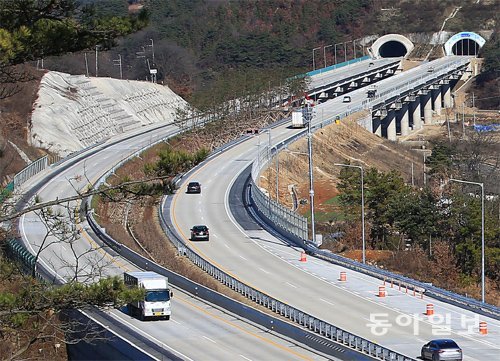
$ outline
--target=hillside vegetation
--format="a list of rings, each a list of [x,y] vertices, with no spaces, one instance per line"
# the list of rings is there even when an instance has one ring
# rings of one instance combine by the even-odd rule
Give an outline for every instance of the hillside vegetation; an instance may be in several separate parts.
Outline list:
[[[221,0],[217,1],[195,0],[142,0],[151,22],[146,29],[124,39],[111,51],[101,54],[100,75],[118,77],[118,68],[112,63],[120,54],[125,65],[124,76],[129,79],[145,79],[149,77],[148,58],[151,66],[154,52],[154,65],[158,70],[158,79],[168,82],[171,87],[195,106],[206,103],[203,98],[212,97],[211,86],[225,78],[231,79],[235,72],[245,72],[250,68],[263,73],[255,80],[260,88],[266,88],[280,83],[275,75],[268,80],[270,74],[280,73],[280,79],[312,69],[312,54],[314,47],[318,67],[322,66],[325,55],[327,64],[333,64],[333,47],[329,47],[323,54],[324,46],[350,41],[346,55],[348,59],[353,57],[352,40],[357,40],[356,52],[359,57],[362,51],[360,39],[366,36],[393,33],[431,33],[439,31],[443,22],[456,7],[462,7],[455,17],[449,20],[443,31],[467,31],[496,30],[498,21],[496,1],[450,0],[433,1],[421,0],[341,0],[337,1],[305,0],[289,1],[281,0],[237,1]],[[49,69],[82,74],[86,71],[82,54],[74,54],[63,59],[55,59],[45,62]],[[338,55],[343,58],[343,46],[338,46]],[[117,0],[103,3],[116,6]],[[94,73],[92,63],[89,72]]]

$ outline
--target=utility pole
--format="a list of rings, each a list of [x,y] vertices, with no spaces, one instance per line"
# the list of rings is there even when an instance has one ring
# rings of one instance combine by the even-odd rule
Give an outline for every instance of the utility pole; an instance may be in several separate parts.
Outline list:
[[[476,122],[475,107],[475,96],[473,91],[472,95],[472,99],[473,121],[474,127],[476,126]]]
[[[122,61],[121,54],[118,54],[119,59],[113,60],[114,65],[119,66],[120,72],[120,79],[123,79],[122,68]]]
[[[96,45],[95,50],[95,69],[96,77],[98,77],[98,46],[100,45]]]
[[[87,54],[85,51],[84,55],[85,61],[86,73],[86,77],[89,77],[88,61],[87,57]]]
[[[153,64],[155,63],[154,48],[154,44],[153,39],[150,39],[151,43],[151,46],[150,44],[152,51],[152,60]]]

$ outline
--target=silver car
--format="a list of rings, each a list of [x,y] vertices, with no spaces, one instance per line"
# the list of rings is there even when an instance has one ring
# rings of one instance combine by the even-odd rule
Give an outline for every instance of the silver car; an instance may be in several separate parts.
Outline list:
[[[460,347],[456,343],[456,342],[450,339],[437,339],[429,342],[422,347],[421,352],[421,357],[423,360],[442,361],[462,361],[462,351]]]

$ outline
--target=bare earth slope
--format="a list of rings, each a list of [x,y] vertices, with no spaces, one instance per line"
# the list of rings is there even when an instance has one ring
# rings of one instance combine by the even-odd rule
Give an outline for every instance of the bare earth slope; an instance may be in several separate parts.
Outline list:
[[[415,185],[422,182],[423,157],[418,151],[413,150],[407,145],[389,141],[367,131],[356,123],[356,119],[364,115],[354,115],[338,124],[333,124],[315,133],[313,139],[313,156],[315,187],[315,199],[320,207],[322,202],[331,198],[336,194],[335,186],[341,167],[334,166],[334,163],[343,163],[348,161],[352,164],[360,165],[367,169],[373,166],[381,171],[398,170],[406,181],[410,183],[412,175],[412,162]],[[288,189],[289,185],[297,185],[299,199],[308,199],[309,186],[308,181],[308,168],[307,157],[296,153],[307,153],[307,139],[303,138],[287,147],[290,151],[280,153],[279,186],[280,202],[291,206],[291,199]],[[275,194],[275,169],[268,169],[265,175],[261,179],[261,186],[269,190],[271,194]],[[302,207],[304,211],[309,207],[307,205]],[[270,175],[271,183],[266,182]],[[270,168],[275,168],[272,164]]]

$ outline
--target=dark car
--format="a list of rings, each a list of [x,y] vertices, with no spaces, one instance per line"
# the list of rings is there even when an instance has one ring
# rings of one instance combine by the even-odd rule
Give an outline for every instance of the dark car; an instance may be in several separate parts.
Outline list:
[[[196,225],[191,228],[191,239],[192,241],[197,240],[204,240],[208,241],[209,239],[209,230],[207,226],[203,225]]]
[[[201,193],[201,186],[199,182],[189,182],[187,186],[187,193]]]
[[[437,340],[432,340],[423,346],[421,350],[421,357],[423,360],[442,361],[462,361],[462,351],[455,341],[448,339],[435,339]]]

